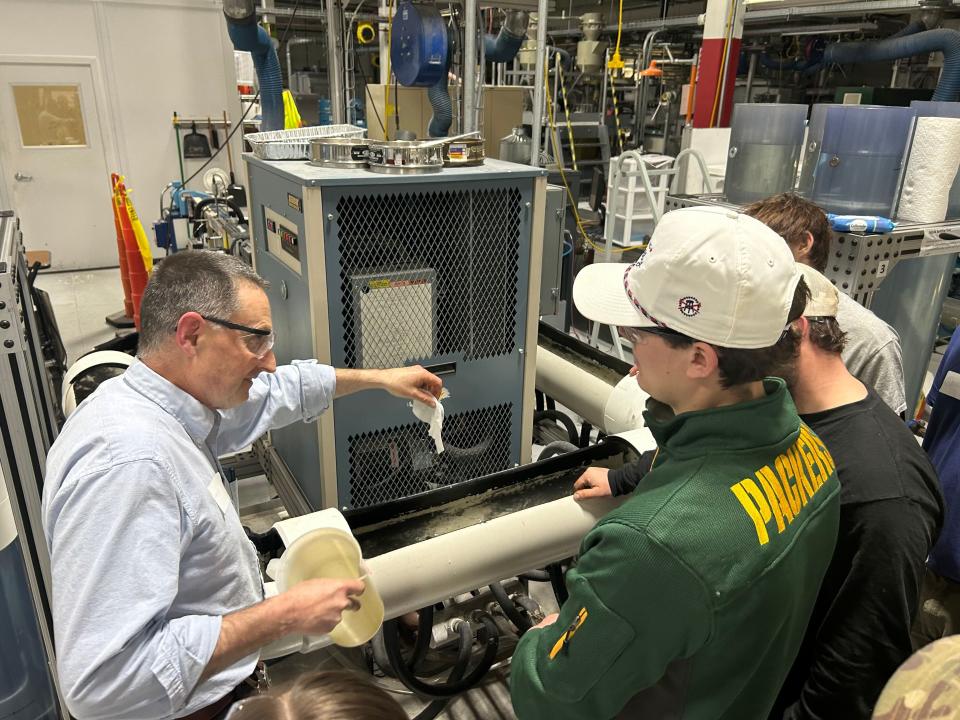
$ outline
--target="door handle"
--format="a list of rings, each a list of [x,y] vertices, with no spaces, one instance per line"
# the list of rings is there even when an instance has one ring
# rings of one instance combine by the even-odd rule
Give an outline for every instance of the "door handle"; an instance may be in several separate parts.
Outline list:
[[[20,172],[16,172],[14,177],[16,181],[23,182],[28,182],[33,180],[33,176],[25,174]]]

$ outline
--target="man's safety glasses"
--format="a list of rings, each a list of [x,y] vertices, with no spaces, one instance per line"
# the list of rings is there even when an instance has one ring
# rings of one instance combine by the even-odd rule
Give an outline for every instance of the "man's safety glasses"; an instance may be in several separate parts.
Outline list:
[[[200,315],[206,321],[214,323],[223,327],[244,333],[243,340],[248,350],[259,360],[264,357],[273,349],[276,337],[273,329],[255,328],[212,316]]]

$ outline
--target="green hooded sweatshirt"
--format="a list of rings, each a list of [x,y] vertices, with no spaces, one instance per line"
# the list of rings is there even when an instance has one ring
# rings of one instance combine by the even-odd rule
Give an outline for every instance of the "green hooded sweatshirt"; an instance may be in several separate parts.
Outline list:
[[[764,397],[744,403],[682,414],[664,422],[644,414],[660,449],[652,469],[627,502],[601,519],[582,541],[578,565],[567,574],[568,597],[555,624],[526,632],[516,649],[512,664],[512,701],[519,720],[608,720],[615,718],[670,720],[765,720],[800,645],[837,538],[840,490],[831,456],[820,440],[801,422],[783,380],[766,379]]]

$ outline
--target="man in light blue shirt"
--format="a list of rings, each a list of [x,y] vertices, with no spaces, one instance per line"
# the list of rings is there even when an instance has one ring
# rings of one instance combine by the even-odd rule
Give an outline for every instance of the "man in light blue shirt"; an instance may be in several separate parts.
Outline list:
[[[217,456],[242,448],[271,429],[299,421],[311,422],[339,396],[372,387],[433,404],[442,382],[421,367],[386,370],[337,370],[308,360],[277,368],[272,346],[271,314],[263,280],[235,258],[206,251],[181,253],[165,259],[154,272],[143,297],[139,357],[122,376],[106,382],[75,411],[49,453],[43,500],[44,527],[52,563],[54,620],[60,684],[71,713],[79,720],[197,718],[213,716],[257,665],[260,647],[288,633],[321,634],[329,632],[364,589],[360,580],[310,580],[265,601],[256,552],[244,532],[224,484]]]

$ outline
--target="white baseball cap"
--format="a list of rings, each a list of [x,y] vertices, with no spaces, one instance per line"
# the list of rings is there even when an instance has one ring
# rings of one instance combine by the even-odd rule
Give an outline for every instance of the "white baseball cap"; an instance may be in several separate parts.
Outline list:
[[[805,307],[803,315],[807,317],[837,317],[839,304],[839,294],[835,286],[822,274],[812,267],[802,264],[797,264],[806,284],[810,290],[811,296]]]
[[[582,268],[572,288],[575,306],[586,318],[606,324],[631,327],[661,327],[725,348],[760,349],[776,344],[786,326],[800,274],[787,243],[764,223],[733,210],[705,206],[680,209],[665,214],[657,225],[646,250],[634,264],[598,263]]]

